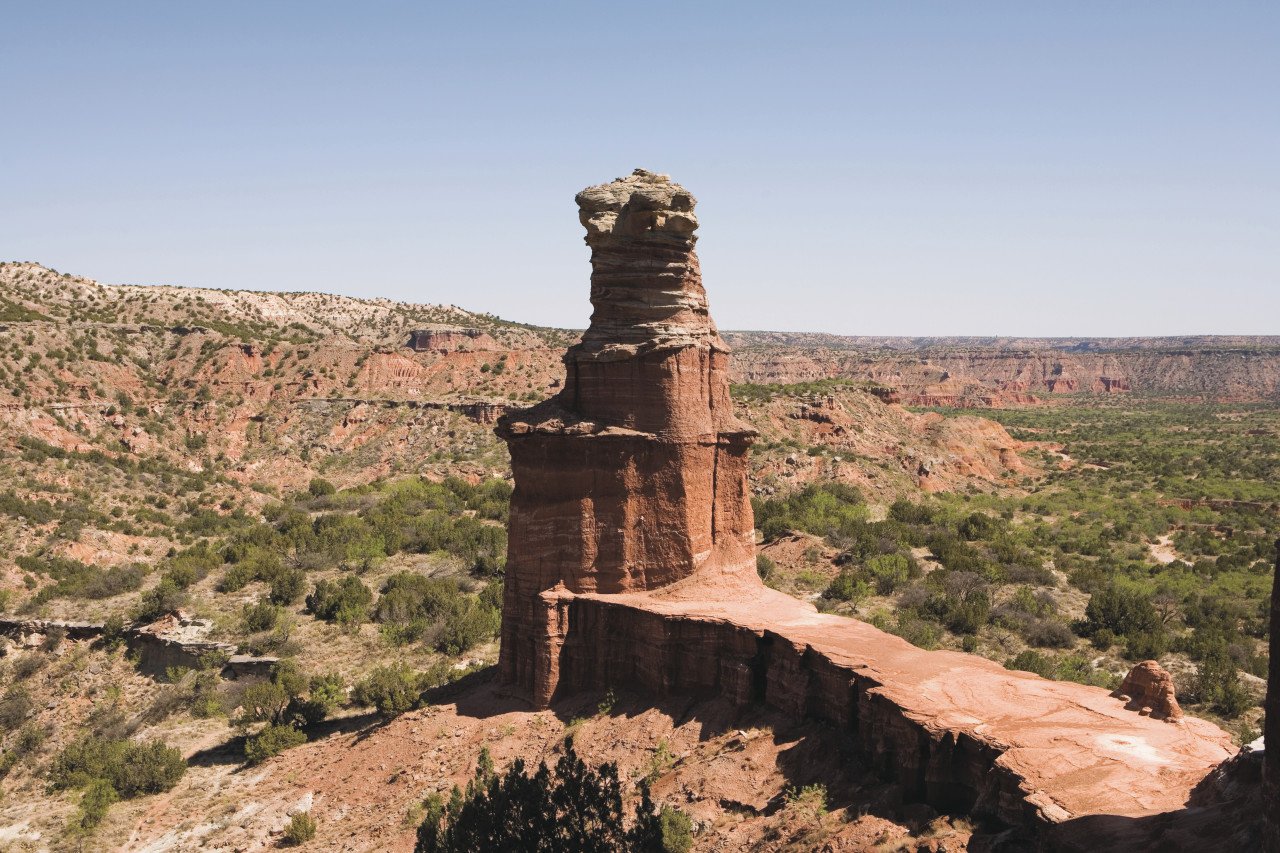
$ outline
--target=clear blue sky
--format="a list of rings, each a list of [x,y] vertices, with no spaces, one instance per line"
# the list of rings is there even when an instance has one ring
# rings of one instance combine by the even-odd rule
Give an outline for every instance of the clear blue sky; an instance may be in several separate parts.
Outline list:
[[[422,2],[10,3],[0,18],[0,259],[32,260],[108,282],[323,291],[457,304],[529,322],[583,326],[589,314],[587,254],[573,201],[575,191],[643,167],[672,174],[698,197],[704,277],[719,326],[873,334],[1115,335],[1201,333],[1280,333],[1280,3],[1274,2],[645,2]]]

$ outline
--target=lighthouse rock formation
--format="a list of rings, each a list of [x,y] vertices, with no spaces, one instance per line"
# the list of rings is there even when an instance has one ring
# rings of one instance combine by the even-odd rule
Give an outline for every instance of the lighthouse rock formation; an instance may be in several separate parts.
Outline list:
[[[692,194],[665,176],[637,170],[633,175],[584,190],[576,196],[592,253],[591,300],[594,310],[588,331],[565,355],[566,380],[560,393],[546,402],[502,419],[497,432],[509,444],[516,487],[512,500],[501,659],[502,676],[545,705],[555,687],[555,662],[546,658],[545,638],[551,611],[538,594],[556,587],[572,593],[620,593],[656,590],[695,576],[711,582],[759,585],[755,570],[753,521],[747,485],[747,450],[755,433],[735,419],[729,393],[728,350],[711,321],[695,248],[697,222]]]
[[[746,479],[752,432],[735,419],[727,384],[728,351],[710,318],[696,258],[694,196],[665,176],[637,170],[633,175],[579,192],[577,200],[591,253],[592,325],[565,357],[566,382],[555,398],[501,417],[496,431],[510,447],[514,475],[499,673],[506,689],[543,708],[570,691],[616,687],[653,695],[717,695],[739,705],[761,703],[795,716],[822,719],[846,731],[863,759],[901,787],[904,798],[1005,823],[1043,848],[1076,849],[1072,828],[1125,825],[1183,809],[1194,787],[1234,752],[1229,735],[1208,722],[1189,717],[1158,720],[1099,688],[1045,679],[960,652],[923,650],[855,619],[819,613],[810,605],[763,586],[755,572],[752,517]]]

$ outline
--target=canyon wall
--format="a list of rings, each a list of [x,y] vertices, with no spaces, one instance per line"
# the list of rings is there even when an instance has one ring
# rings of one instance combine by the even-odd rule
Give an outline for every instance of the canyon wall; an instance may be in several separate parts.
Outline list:
[[[990,342],[901,339],[899,347],[886,344],[887,339],[872,339],[738,332],[727,335],[736,347],[733,381],[766,384],[808,382],[835,377],[873,384],[894,401],[909,405],[1013,406],[1060,394],[1110,395],[1131,392],[1164,396],[1199,396],[1225,400],[1280,400],[1280,342],[1262,338],[1256,346],[1232,346],[1230,341],[1199,340],[1192,346],[1177,346],[1177,342],[1157,339],[1116,341],[1115,349],[1092,349],[1046,340],[1018,349]]]

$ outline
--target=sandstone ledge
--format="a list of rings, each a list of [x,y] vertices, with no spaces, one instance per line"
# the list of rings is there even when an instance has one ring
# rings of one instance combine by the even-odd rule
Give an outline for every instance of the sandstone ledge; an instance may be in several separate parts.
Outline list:
[[[757,701],[791,714],[821,718],[847,730],[881,772],[903,785],[907,794],[943,809],[964,810],[1044,835],[1056,824],[1091,815],[1139,817],[1182,809],[1195,786],[1235,751],[1229,735],[1207,721],[1189,718],[1171,724],[1130,711],[1105,690],[1004,669],[994,662],[957,652],[925,651],[858,620],[818,613],[813,607],[766,588],[753,591],[680,584],[655,593],[573,595],[562,587],[542,594],[548,610],[548,635],[540,657],[560,691],[628,687],[657,695],[716,693],[742,704]]]

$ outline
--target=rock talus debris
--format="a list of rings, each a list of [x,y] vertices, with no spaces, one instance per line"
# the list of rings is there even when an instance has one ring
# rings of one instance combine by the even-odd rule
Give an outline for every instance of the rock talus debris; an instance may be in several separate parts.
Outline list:
[[[692,194],[665,176],[637,170],[633,175],[579,192],[577,199],[592,255],[592,326],[565,355],[566,382],[555,398],[502,416],[496,430],[510,448],[515,485],[512,499],[499,677],[507,689],[545,708],[559,692],[623,687],[653,695],[721,695],[740,705],[758,702],[794,716],[822,719],[845,730],[860,752],[913,801],[1004,822],[1051,850],[1058,829],[1098,815],[1127,821],[1183,809],[1193,788],[1234,752],[1230,736],[1207,721],[1174,717],[1175,701],[1156,671],[1138,676],[1145,704],[1133,711],[1101,688],[1048,680],[966,654],[921,649],[855,619],[818,613],[813,606],[763,586],[755,570],[753,522],[746,482],[747,453],[754,434],[735,419],[728,389],[728,352],[709,315],[694,248],[697,223]]]

